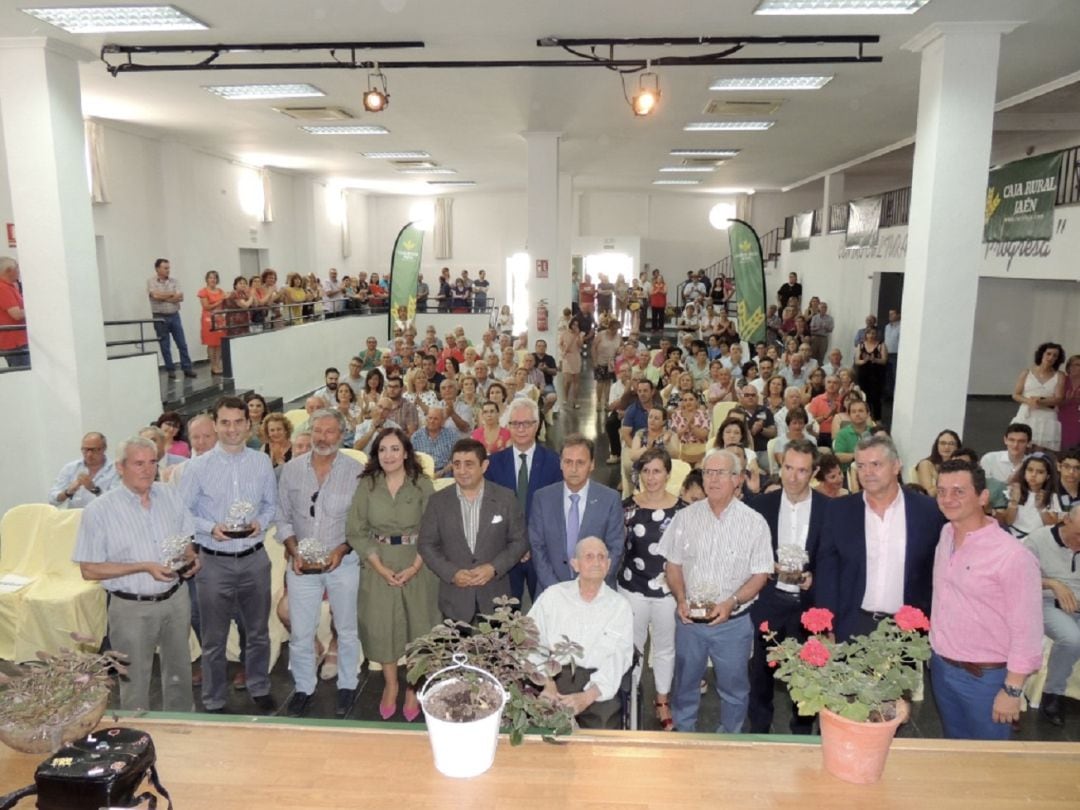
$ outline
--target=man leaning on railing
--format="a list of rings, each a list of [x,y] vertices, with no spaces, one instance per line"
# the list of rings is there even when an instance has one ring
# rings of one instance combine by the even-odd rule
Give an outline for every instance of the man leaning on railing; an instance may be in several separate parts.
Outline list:
[[[6,359],[8,368],[30,367],[27,333],[25,327],[25,309],[19,281],[19,266],[16,260],[10,257],[0,257],[0,355]]]

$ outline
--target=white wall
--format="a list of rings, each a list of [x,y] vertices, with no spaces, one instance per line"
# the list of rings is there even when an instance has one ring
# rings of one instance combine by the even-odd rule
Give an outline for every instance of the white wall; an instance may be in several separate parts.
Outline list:
[[[228,340],[234,381],[238,389],[252,389],[265,395],[281,395],[286,402],[304,395],[322,386],[324,382],[324,369],[333,366],[346,371],[349,359],[363,350],[365,339],[370,335],[378,336],[380,345],[386,345],[386,315],[344,317],[307,323]]]
[[[0,433],[6,460],[0,467],[0,514],[19,503],[46,502],[49,488],[62,465],[81,456],[78,444],[68,446],[54,441],[56,432],[40,416],[40,404],[44,398],[55,396],[55,392],[43,390],[37,374],[32,370],[0,374],[0,400],[3,404],[5,427]],[[94,430],[104,433],[108,441],[110,459],[122,440],[132,435],[159,415],[161,410],[156,362],[152,354],[107,361],[108,380],[102,381],[100,396],[107,397],[109,391],[123,391],[123,396],[110,397],[105,424],[83,426],[86,431]]]
[[[1020,370],[1032,362],[1034,348],[1048,339],[1062,344],[1068,354],[1080,353],[1080,289],[1075,261],[1080,252],[1080,206],[1057,208],[1054,238],[1048,242],[1020,242],[983,245],[977,305],[973,355],[968,390],[971,394],[1010,394]],[[882,229],[877,248],[846,252],[843,246],[844,234],[811,238],[810,250],[791,253],[785,240],[778,268],[767,272],[766,280],[770,302],[790,271],[797,272],[804,286],[804,299],[816,294],[828,303],[836,321],[833,344],[840,346],[849,361],[853,334],[869,313],[877,311],[875,275],[884,272],[904,273],[907,239],[907,228]]]

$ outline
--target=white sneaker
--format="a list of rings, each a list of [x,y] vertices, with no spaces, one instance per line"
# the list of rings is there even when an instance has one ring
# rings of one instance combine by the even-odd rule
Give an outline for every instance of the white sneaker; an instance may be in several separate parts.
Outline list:
[[[557,401],[554,405],[551,411],[554,414],[558,414],[560,411],[560,403]]]

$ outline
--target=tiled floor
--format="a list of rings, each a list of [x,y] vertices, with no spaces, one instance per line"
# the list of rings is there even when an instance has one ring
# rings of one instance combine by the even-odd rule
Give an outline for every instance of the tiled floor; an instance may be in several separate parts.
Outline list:
[[[593,402],[593,385],[586,372],[583,376],[578,409],[563,406],[560,414],[549,428],[546,443],[557,447],[568,433],[579,432],[597,441],[596,455],[599,460],[593,479],[616,488],[619,482],[618,470],[602,462],[608,455],[607,440]],[[1000,400],[970,399],[963,435],[966,444],[982,452],[1000,447],[1003,428],[1011,419],[1016,406],[1006,398]],[[1026,740],[1080,741],[1080,701],[1069,701],[1070,718],[1063,729],[1055,728],[1031,710],[1023,715],[1016,738]],[[900,736],[935,737],[941,736],[941,727],[932,696],[932,691],[927,683],[925,700],[914,705],[911,721],[900,729]],[[377,709],[383,682],[380,672],[368,672],[365,667],[360,677],[359,696],[350,717],[354,719],[378,720]],[[292,682],[288,670],[287,645],[272,673],[272,694],[281,706],[281,714],[292,691]],[[333,718],[336,695],[334,683],[323,681],[320,685],[309,711],[310,717]],[[712,688],[711,671],[708,677],[710,688],[702,698],[698,729],[704,731],[716,729],[719,719],[719,700]],[[659,725],[653,715],[654,688],[650,671],[646,668],[642,680],[642,729],[659,730]],[[786,732],[792,707],[782,684],[777,687],[774,731]],[[230,690],[228,711],[241,714],[257,713],[246,692]],[[301,401],[285,407],[303,407]],[[238,666],[230,663],[230,676]],[[403,722],[400,712],[393,720]]]

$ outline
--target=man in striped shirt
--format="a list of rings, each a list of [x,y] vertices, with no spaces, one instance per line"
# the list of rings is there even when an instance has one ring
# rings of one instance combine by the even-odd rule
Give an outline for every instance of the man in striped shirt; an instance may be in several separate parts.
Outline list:
[[[699,684],[711,659],[715,674],[715,687],[721,701],[720,732],[740,733],[747,714],[750,687],[748,669],[754,634],[749,608],[775,568],[769,529],[764,518],[734,497],[743,483],[742,457],[727,450],[714,449],[703,458],[702,469],[706,498],[678,512],[661,539],[658,553],[667,560],[665,574],[677,607],[675,678],[671,698],[673,720],[677,731],[695,732],[700,696]]]
[[[188,640],[190,628],[190,600],[176,571],[168,563],[175,555],[192,565],[183,575],[190,578],[200,567],[191,542],[182,548],[171,548],[170,539],[191,537],[195,530],[192,518],[175,489],[154,481],[157,471],[157,448],[151,440],[136,437],[122,443],[116,465],[122,483],[88,504],[82,517],[73,556],[85,580],[100,581],[109,593],[108,622],[112,646],[129,657],[128,675],[120,680],[121,709],[128,710],[150,709],[149,695],[155,649],[160,647],[162,704],[163,711],[183,712],[192,711],[192,681]]]
[[[245,447],[250,424],[245,403],[236,397],[224,397],[212,409],[219,444],[212,450],[188,462],[180,484],[180,492],[195,521],[196,539],[203,565],[198,590],[203,652],[203,674],[202,697],[205,711],[224,714],[228,683],[226,676],[226,641],[234,610],[238,610],[246,635],[245,664],[247,687],[256,706],[267,712],[277,707],[270,693],[269,665],[270,561],[262,545],[265,529],[275,516],[277,504],[277,483],[268,455]],[[251,512],[247,517],[250,534],[241,537],[226,535],[231,509],[245,504]]]

